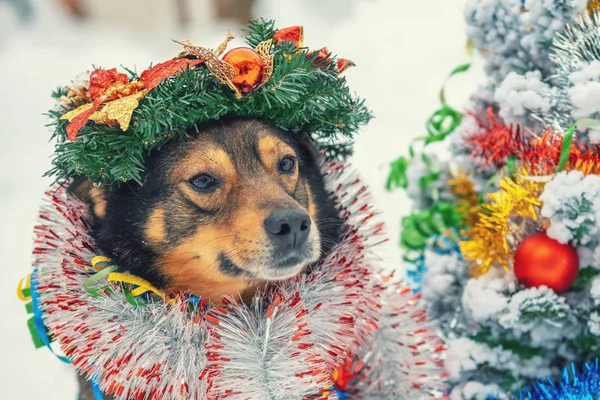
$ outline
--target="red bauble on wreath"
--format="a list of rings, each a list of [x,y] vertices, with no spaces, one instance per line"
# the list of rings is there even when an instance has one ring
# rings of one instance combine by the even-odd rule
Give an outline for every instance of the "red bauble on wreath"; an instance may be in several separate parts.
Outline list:
[[[540,232],[530,236],[523,240],[517,249],[514,255],[514,272],[518,281],[528,287],[535,287],[546,286],[558,293],[565,292],[572,286],[576,279],[579,269],[579,258],[575,248],[567,244],[563,244],[549,237],[544,233]]]

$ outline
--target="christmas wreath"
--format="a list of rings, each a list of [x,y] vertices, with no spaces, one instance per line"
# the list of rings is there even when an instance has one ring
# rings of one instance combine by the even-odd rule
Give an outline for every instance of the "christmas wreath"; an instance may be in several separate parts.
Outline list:
[[[54,137],[58,140],[52,168],[48,173],[59,180],[74,176],[84,176],[96,184],[105,184],[117,181],[139,181],[144,168],[144,155],[171,140],[185,140],[192,127],[227,116],[259,118],[287,131],[308,134],[329,157],[344,157],[352,151],[352,135],[372,117],[363,101],[351,94],[344,77],[339,74],[355,63],[333,56],[325,47],[316,52],[303,47],[303,29],[299,26],[276,30],[273,21],[257,20],[248,24],[246,41],[250,47],[233,48],[223,55],[232,36],[229,32],[224,41],[214,50],[196,46],[186,41],[176,41],[183,46],[183,52],[173,59],[158,64],[138,74],[131,70],[121,73],[115,69],[97,69],[81,76],[69,86],[55,91],[56,107],[48,113],[55,123]]]

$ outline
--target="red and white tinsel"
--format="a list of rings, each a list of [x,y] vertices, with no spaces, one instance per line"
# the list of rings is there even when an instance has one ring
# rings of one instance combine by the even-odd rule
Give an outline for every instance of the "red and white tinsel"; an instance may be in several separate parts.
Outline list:
[[[85,205],[67,196],[63,189],[48,193],[35,230],[36,237],[33,268],[37,270],[39,292],[46,325],[55,340],[80,373],[95,379],[103,391],[123,399],[304,399],[309,398],[338,399],[343,391],[351,399],[419,399],[444,398],[446,389],[442,362],[443,346],[431,330],[418,295],[379,272],[372,247],[385,240],[383,224],[378,222],[366,188],[344,164],[332,163],[324,167],[327,184],[345,222],[343,239],[326,259],[322,260],[311,274],[276,284],[246,305],[228,301],[224,306],[190,311],[183,295],[174,306],[155,300],[139,307],[128,303],[121,285],[111,285],[111,295],[93,296],[84,289],[83,282],[94,273],[89,262],[97,253],[88,231],[88,211]]]

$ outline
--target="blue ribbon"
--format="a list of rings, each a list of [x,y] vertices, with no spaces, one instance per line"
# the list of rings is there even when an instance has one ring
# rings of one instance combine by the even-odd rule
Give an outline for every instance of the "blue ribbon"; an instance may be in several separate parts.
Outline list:
[[[38,284],[38,270],[36,269],[32,272],[30,281],[31,289],[31,302],[35,327],[38,334],[44,345],[59,359],[65,363],[71,364],[71,361],[67,358],[59,355],[55,353],[51,346],[50,338],[48,337],[45,325],[43,319],[43,312],[40,306],[41,303],[40,296],[37,290]],[[103,400],[102,392],[95,378],[91,382],[93,394],[96,400]],[[79,395],[77,399],[81,399]]]
[[[96,400],[103,400],[103,395],[96,377],[94,376],[91,380],[92,391]]]
[[[40,306],[41,301],[37,290],[38,284],[38,272],[36,268],[32,273],[30,281],[31,289],[31,302],[32,308],[35,327],[38,334],[44,345],[59,359],[67,364],[71,364],[71,361],[67,358],[56,354],[52,348],[50,342],[43,319],[43,312]]]
[[[336,394],[338,400],[347,400],[347,395],[343,392],[339,390],[334,388],[332,392]]]

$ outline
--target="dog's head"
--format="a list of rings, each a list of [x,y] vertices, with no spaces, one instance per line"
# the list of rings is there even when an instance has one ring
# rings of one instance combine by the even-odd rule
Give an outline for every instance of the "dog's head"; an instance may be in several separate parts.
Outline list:
[[[219,301],[222,295],[245,295],[264,282],[289,278],[299,274],[331,248],[338,238],[341,223],[324,187],[315,149],[309,141],[254,120],[237,120],[213,124],[193,134],[194,138],[183,142],[172,142],[149,157],[142,185],[132,184],[101,188],[77,181],[71,191],[89,201],[94,214],[93,234],[101,250],[112,257],[121,268],[143,277],[163,288],[187,291],[212,301]]]

